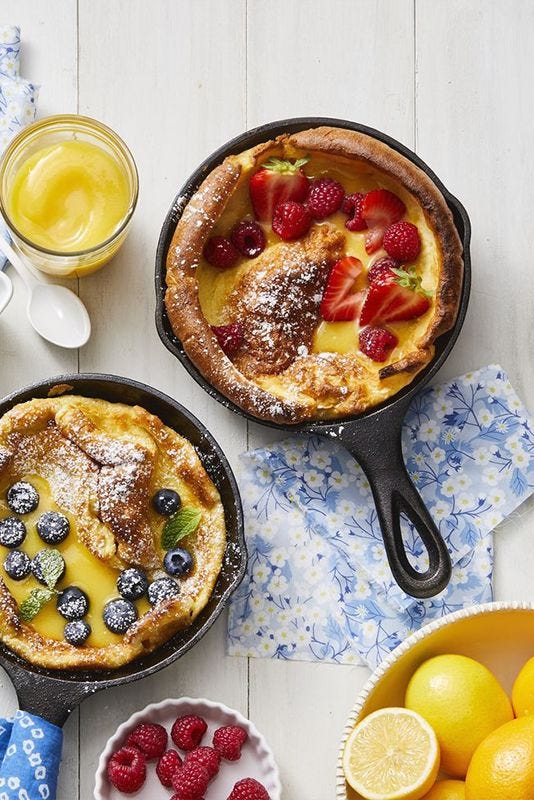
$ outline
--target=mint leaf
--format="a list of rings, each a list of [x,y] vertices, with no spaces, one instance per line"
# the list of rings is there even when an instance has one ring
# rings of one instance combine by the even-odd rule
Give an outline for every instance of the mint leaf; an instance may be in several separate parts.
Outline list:
[[[201,512],[197,509],[185,507],[181,509],[167,521],[164,527],[161,539],[161,545],[166,550],[173,548],[183,538],[193,533],[198,527],[201,517]]]
[[[54,590],[46,588],[33,588],[29,595],[22,603],[20,607],[20,615],[23,621],[27,622],[31,621],[52,598],[57,594]]]
[[[54,589],[56,584],[60,577],[63,571],[64,563],[59,551],[51,549],[43,552],[40,558],[40,565],[44,580],[49,590]]]

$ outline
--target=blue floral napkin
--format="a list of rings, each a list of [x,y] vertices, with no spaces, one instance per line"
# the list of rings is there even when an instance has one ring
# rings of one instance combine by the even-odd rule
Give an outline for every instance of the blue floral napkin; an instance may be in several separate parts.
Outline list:
[[[20,64],[20,30],[17,26],[9,25],[0,25],[0,154],[20,129],[35,119],[36,109],[39,87],[19,76]],[[9,238],[4,225],[0,222],[0,235]],[[0,270],[5,264],[5,258],[0,254]]]
[[[0,800],[55,800],[62,747],[63,733],[61,729],[41,718],[19,710],[11,721],[0,717]]]
[[[244,507],[249,558],[248,574],[231,601],[228,636],[230,654],[357,664],[362,657],[373,668],[410,633],[432,619],[468,605],[492,600],[493,529],[534,491],[534,426],[501,367],[492,366],[424,390],[415,397],[403,426],[403,446],[407,467],[447,544],[454,567],[451,583],[443,593],[429,601],[418,601],[402,592],[394,581],[387,562],[370,488],[361,468],[341,445],[316,437],[286,439],[267,448],[242,455],[240,485]],[[424,569],[427,555],[416,532],[407,523],[403,531],[411,561]]]

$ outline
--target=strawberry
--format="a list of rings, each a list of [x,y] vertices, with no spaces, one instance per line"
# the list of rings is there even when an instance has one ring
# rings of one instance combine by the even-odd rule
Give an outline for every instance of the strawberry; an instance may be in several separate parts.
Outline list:
[[[395,334],[384,328],[378,327],[368,326],[363,328],[359,335],[359,346],[361,351],[375,362],[383,362],[388,358],[389,354],[398,344],[398,340]]]
[[[309,159],[298,159],[294,163],[276,158],[271,158],[250,178],[249,187],[249,193],[255,216],[260,222],[270,222],[272,218],[275,207],[282,202],[291,201],[302,202],[307,198],[309,190],[309,181],[302,169]]]
[[[287,201],[278,204],[275,208],[273,216],[272,225],[273,231],[285,241],[291,241],[299,238],[305,235],[311,226],[312,220],[310,213],[305,206],[298,202],[294,201]]]
[[[367,293],[360,316],[360,325],[363,326],[396,321],[410,320],[422,316],[430,307],[431,303],[428,294],[421,287],[421,281],[420,277],[411,272],[394,269],[395,279],[372,283]]]
[[[320,306],[321,316],[327,321],[347,321],[356,319],[361,308],[365,294],[364,292],[354,292],[355,282],[363,270],[360,260],[354,257],[346,256],[335,263],[330,273]]]
[[[414,261],[419,254],[421,246],[420,237],[417,227],[408,221],[401,221],[389,226],[385,232],[383,238],[383,245],[388,255],[400,262]]]
[[[385,189],[378,189],[368,192],[363,199],[361,209],[361,217],[366,223],[369,229],[365,238],[365,246],[368,254],[374,253],[381,247],[384,234],[388,227],[402,218],[406,212],[406,208],[402,200],[393,193]]]

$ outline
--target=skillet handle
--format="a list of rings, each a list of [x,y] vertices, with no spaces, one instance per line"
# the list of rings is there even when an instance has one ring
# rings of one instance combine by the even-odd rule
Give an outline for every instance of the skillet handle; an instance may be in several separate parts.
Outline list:
[[[445,543],[413,483],[407,471],[402,454],[401,433],[403,415],[397,407],[394,414],[385,409],[380,411],[380,416],[372,416],[353,425],[349,423],[336,429],[336,436],[360,464],[369,481],[373,495],[389,564],[396,582],[406,594],[421,599],[433,597],[445,589],[451,577],[451,560]],[[405,514],[414,525],[428,553],[429,563],[428,571],[422,573],[415,570],[408,560],[401,532],[401,513]]]

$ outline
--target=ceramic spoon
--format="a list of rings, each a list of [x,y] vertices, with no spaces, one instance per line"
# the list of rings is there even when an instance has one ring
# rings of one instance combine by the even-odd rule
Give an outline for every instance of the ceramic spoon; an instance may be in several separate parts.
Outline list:
[[[10,300],[12,295],[13,289],[12,283],[8,276],[0,269],[0,314],[4,311]]]
[[[0,250],[7,258],[24,282],[28,293],[27,316],[32,326],[43,338],[56,345],[65,348],[77,348],[85,345],[90,336],[91,326],[88,313],[83,303],[75,293],[62,286],[42,282],[29,271],[22,259],[8,243],[0,237]],[[2,290],[0,287],[0,311],[1,309]]]

